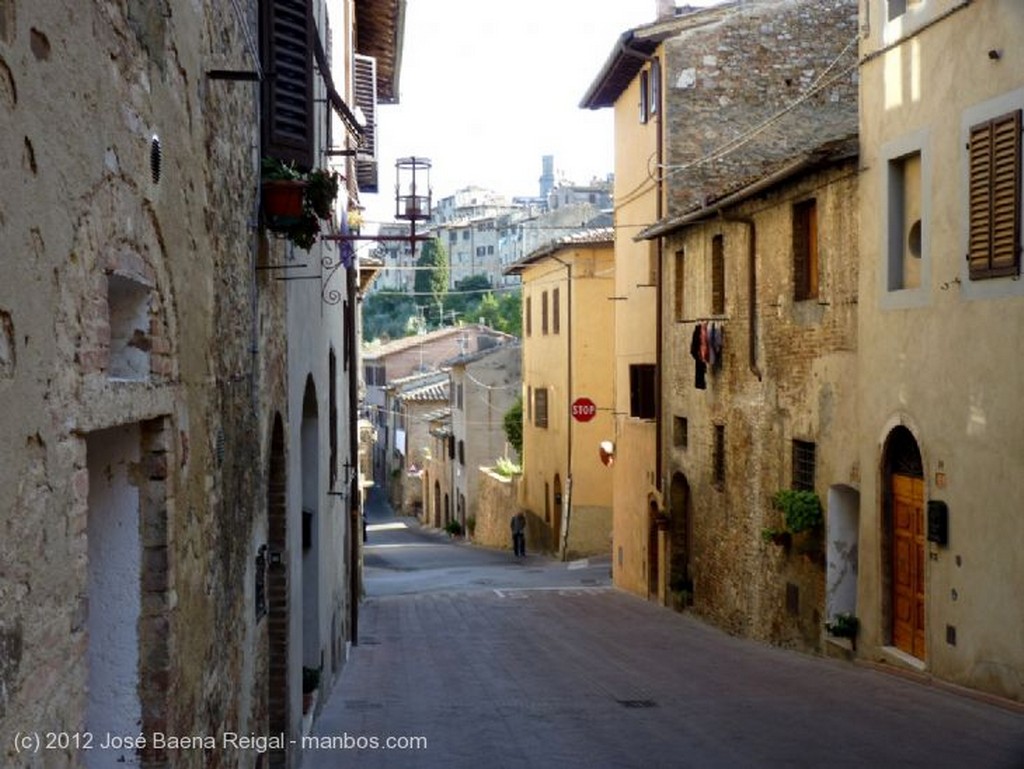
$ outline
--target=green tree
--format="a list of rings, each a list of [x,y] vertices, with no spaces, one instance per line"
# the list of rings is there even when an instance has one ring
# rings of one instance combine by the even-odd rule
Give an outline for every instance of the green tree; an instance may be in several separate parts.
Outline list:
[[[424,243],[421,255],[417,262],[417,271],[414,285],[416,304],[429,309],[425,312],[429,318],[437,317],[437,325],[442,325],[443,319],[440,314],[448,290],[449,270],[448,255],[446,249],[439,239],[435,238]],[[430,315],[436,309],[437,316]]]
[[[393,339],[408,336],[410,327],[418,316],[417,309],[412,296],[402,293],[377,292],[369,294],[363,303],[362,314],[363,339],[370,341],[377,339]]]
[[[523,440],[523,402],[521,394],[503,417],[503,429],[508,441],[516,451],[519,457],[522,458]]]

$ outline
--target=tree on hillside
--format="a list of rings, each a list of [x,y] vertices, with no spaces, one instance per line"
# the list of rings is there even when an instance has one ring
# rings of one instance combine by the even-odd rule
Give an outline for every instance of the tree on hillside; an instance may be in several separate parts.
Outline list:
[[[426,308],[425,313],[428,318],[437,318],[437,325],[441,325],[444,300],[448,290],[449,270],[448,255],[444,246],[437,238],[424,242],[421,256],[418,260],[414,287],[416,294],[416,304]]]

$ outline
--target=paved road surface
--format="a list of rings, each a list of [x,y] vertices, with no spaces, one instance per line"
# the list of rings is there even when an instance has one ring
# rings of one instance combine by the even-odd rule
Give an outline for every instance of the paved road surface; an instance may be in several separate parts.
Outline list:
[[[577,569],[536,555],[517,563],[510,554],[455,544],[405,521],[407,526],[372,530],[366,558],[368,597],[361,610],[361,636],[314,728],[314,737],[341,750],[306,749],[303,769],[401,767],[451,769],[726,767],[935,767],[1024,769],[1024,715],[852,664],[785,651],[728,636],[692,618],[653,605],[608,586],[606,563]],[[378,507],[370,523],[399,524]],[[387,738],[396,738],[409,749],[384,749]],[[343,748],[379,740],[379,749]]]

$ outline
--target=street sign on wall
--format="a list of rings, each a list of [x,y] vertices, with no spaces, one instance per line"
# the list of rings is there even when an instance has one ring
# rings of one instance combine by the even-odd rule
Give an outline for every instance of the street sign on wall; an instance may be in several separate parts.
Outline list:
[[[597,408],[593,401],[585,397],[580,397],[573,402],[571,412],[574,419],[580,422],[586,422],[591,420],[596,414]]]

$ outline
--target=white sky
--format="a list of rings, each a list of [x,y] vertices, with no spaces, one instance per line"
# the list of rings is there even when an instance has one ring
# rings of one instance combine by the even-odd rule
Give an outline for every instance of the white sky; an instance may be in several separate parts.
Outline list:
[[[538,195],[543,155],[554,155],[555,174],[580,185],[613,172],[613,129],[611,109],[583,110],[578,105],[624,30],[656,20],[656,0],[518,0],[509,3],[492,0],[407,0],[399,104],[379,107],[378,132],[380,195],[363,195],[368,223],[394,218],[395,157],[429,157],[434,202],[465,186],[479,185],[509,196]],[[688,0],[691,5],[714,5],[721,0]]]

